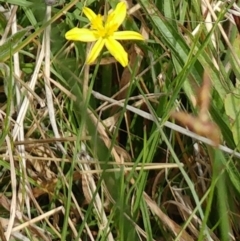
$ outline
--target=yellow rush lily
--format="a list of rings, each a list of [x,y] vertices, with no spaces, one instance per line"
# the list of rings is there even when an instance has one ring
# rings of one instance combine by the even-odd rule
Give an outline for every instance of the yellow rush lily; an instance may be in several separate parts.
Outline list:
[[[85,42],[92,42],[96,41],[87,57],[86,63],[89,64],[93,63],[99,55],[105,45],[108,50],[119,63],[124,67],[128,65],[128,55],[121,44],[116,40],[144,40],[142,35],[134,31],[117,31],[120,26],[123,22],[126,16],[127,10],[127,5],[123,2],[119,2],[114,10],[112,11],[105,17],[99,14],[97,16],[90,8],[84,7],[83,12],[89,20],[91,24],[91,29],[81,28],[74,28],[69,31],[65,34],[65,38],[68,40],[80,41]]]

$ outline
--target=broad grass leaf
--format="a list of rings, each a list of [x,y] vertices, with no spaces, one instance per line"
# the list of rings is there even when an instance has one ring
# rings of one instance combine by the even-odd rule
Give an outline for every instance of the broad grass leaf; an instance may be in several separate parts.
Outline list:
[[[29,28],[26,28],[17,32],[17,33],[10,37],[5,41],[5,43],[0,46],[0,61],[3,62],[3,58],[7,55],[10,55],[11,53],[11,49],[17,46],[17,44],[21,43],[23,38],[30,32],[31,28],[27,27]]]
[[[8,1],[4,0],[0,0],[0,2],[5,3],[7,3],[23,7],[28,7],[32,5],[32,3],[28,1],[24,0],[6,0]]]
[[[234,141],[237,146],[239,146],[240,142],[240,121],[239,117],[240,111],[240,95],[238,94],[230,93],[226,95],[224,102],[226,112],[227,116],[230,118],[230,127],[233,135]]]

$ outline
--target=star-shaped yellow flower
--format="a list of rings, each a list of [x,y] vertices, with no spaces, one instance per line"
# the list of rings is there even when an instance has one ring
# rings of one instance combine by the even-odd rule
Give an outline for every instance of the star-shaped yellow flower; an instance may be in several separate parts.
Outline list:
[[[86,63],[89,64],[93,63],[99,55],[105,45],[108,50],[119,63],[124,67],[128,65],[128,55],[121,44],[116,40],[144,40],[142,35],[134,31],[117,31],[120,26],[123,22],[126,16],[127,10],[127,5],[123,2],[119,2],[114,10],[112,11],[105,17],[99,14],[97,16],[90,8],[84,7],[83,12],[89,20],[91,24],[91,29],[81,28],[74,28],[69,31],[65,34],[66,39],[69,40],[79,41],[86,42],[95,42],[87,58]]]

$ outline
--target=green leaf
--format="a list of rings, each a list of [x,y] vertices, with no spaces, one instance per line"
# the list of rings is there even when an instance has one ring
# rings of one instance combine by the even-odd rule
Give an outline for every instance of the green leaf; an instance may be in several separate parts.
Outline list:
[[[224,100],[224,103],[227,116],[231,119],[230,120],[231,124],[230,127],[232,131],[234,140],[236,145],[238,146],[240,143],[240,121],[239,117],[240,111],[240,93],[231,93],[227,94]],[[240,91],[236,91],[234,92],[238,92]]]
[[[2,78],[4,83],[4,91],[6,96],[8,96],[8,84],[10,81],[11,76],[10,75],[10,70],[9,66],[4,63],[0,63],[0,78]]]
[[[0,2],[7,3],[23,7],[28,7],[32,5],[32,3],[25,0],[0,0]]]
[[[29,33],[32,28],[28,27],[24,29],[19,31],[15,34],[7,39],[4,44],[0,46],[0,61],[2,61],[2,58],[7,55],[10,55],[11,49],[15,47],[18,43],[21,43],[23,38]]]

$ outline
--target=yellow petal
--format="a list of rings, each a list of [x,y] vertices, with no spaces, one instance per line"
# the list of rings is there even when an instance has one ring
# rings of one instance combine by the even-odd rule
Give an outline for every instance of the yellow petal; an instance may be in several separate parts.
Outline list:
[[[105,43],[105,39],[101,38],[99,38],[96,43],[95,43],[88,56],[86,63],[89,64],[93,63],[99,55]]]
[[[83,12],[89,20],[90,22],[95,18],[98,16],[89,8],[85,7],[83,8]]]
[[[127,9],[126,3],[125,2],[121,2],[119,3],[118,3],[115,9],[108,15],[107,20],[105,26],[115,26],[115,32],[123,22],[126,17]]]
[[[108,37],[110,38],[107,38],[105,44],[107,48],[111,54],[123,67],[126,67],[128,64],[128,55],[124,49],[121,44],[112,37]]]
[[[104,29],[102,15],[98,14],[93,20],[92,18],[91,24],[91,28],[99,31],[104,31]]]
[[[97,40],[98,38],[96,32],[96,31],[83,28],[74,28],[65,33],[65,38],[68,40],[78,41],[87,42],[92,42]]]
[[[139,33],[134,31],[117,31],[119,32],[114,32],[113,35],[114,39],[119,40],[144,40],[143,36]]]

